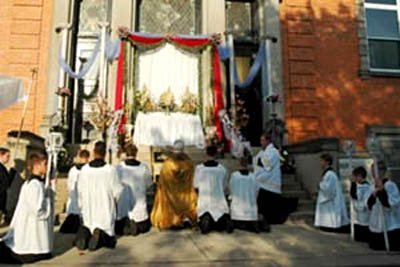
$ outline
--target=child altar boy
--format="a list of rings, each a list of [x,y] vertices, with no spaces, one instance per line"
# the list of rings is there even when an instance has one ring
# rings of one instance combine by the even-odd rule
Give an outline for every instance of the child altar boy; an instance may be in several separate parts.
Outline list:
[[[28,169],[30,173],[27,180],[23,184],[21,189],[19,198],[13,218],[11,222],[9,231],[2,239],[0,243],[0,263],[30,263],[50,258],[53,247],[53,236],[52,203],[52,188],[45,188],[44,182],[47,169],[47,157],[43,154],[35,153],[29,156],[28,163]]]
[[[371,185],[366,181],[367,173],[364,167],[361,166],[354,169],[352,173],[353,178],[350,191],[350,195],[353,208],[352,218],[354,225],[354,240],[362,242],[368,242],[369,234],[369,229],[370,211],[366,204],[366,200],[370,193],[371,189]]]

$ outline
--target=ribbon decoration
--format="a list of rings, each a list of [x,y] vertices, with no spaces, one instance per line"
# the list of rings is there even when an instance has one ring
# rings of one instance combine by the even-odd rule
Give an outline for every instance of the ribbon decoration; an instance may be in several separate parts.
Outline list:
[[[259,47],[256,58],[251,67],[248,76],[243,83],[240,81],[236,63],[234,66],[234,78],[235,86],[242,89],[248,87],[253,81],[257,75],[260,69],[267,70],[266,46],[265,42],[262,42]],[[218,47],[221,61],[225,61],[229,59],[234,55],[231,52],[231,48],[226,46],[220,45]],[[262,86],[263,95],[268,95],[268,83],[264,82],[263,81]],[[262,73],[266,75],[269,74],[265,71]]]
[[[214,60],[213,64],[214,90],[215,101],[214,114],[214,122],[217,129],[217,135],[221,140],[223,137],[222,127],[220,119],[218,115],[220,110],[224,108],[223,103],[222,92],[220,62],[218,47],[213,43],[213,39],[209,35],[193,36],[184,35],[170,36],[165,36],[154,34],[130,33],[126,38],[134,44],[143,46],[160,45],[164,42],[169,42],[176,45],[193,48],[201,49],[206,46],[213,45]],[[115,110],[122,109],[123,105],[122,103],[123,89],[124,66],[123,65],[125,55],[123,51],[123,42],[121,42],[120,55],[119,53],[118,65],[117,80],[115,96]],[[120,121],[123,123],[124,119]]]
[[[59,61],[60,68],[72,78],[77,79],[82,79],[90,70],[93,66],[95,62],[100,51],[101,35],[99,34],[93,51],[87,62],[79,72],[74,72],[70,66],[66,61],[63,56],[63,52],[60,48]],[[109,33],[106,36],[106,57],[110,63],[111,62],[118,58],[120,53],[120,45],[121,41],[119,38],[115,41],[113,43],[110,39]]]

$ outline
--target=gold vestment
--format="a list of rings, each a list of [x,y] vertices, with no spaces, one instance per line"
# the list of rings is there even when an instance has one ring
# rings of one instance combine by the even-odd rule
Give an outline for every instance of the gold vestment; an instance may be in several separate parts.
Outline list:
[[[181,226],[186,218],[195,224],[197,216],[197,194],[194,189],[193,185],[194,167],[193,163],[187,155],[183,153],[171,153],[164,162],[161,169],[159,181],[157,186],[157,190],[151,216],[152,225],[161,229],[167,229],[173,226]]]

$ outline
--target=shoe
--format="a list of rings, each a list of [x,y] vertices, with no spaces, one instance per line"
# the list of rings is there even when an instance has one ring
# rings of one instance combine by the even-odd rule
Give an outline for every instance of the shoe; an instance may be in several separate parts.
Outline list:
[[[89,251],[95,251],[98,247],[100,236],[100,229],[96,228],[93,233],[89,241],[88,246]]]
[[[232,221],[230,220],[228,220],[226,224],[226,232],[228,233],[232,233],[234,230],[234,226]]]
[[[78,250],[86,250],[87,248],[87,240],[81,239],[77,239],[79,240],[75,240],[74,239],[73,244]]]
[[[269,223],[265,220],[261,221],[259,223],[259,230],[261,230],[263,232],[269,233],[271,230]]]
[[[131,221],[129,222],[130,230],[130,234],[134,236],[137,236],[139,233],[137,223],[133,222],[135,221]]]

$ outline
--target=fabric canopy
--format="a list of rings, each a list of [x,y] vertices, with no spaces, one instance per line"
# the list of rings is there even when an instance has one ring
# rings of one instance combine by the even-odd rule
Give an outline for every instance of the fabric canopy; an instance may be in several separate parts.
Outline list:
[[[22,85],[22,80],[18,78],[2,75],[0,75],[0,110],[6,109],[14,104],[23,100],[24,100],[24,91]]]

